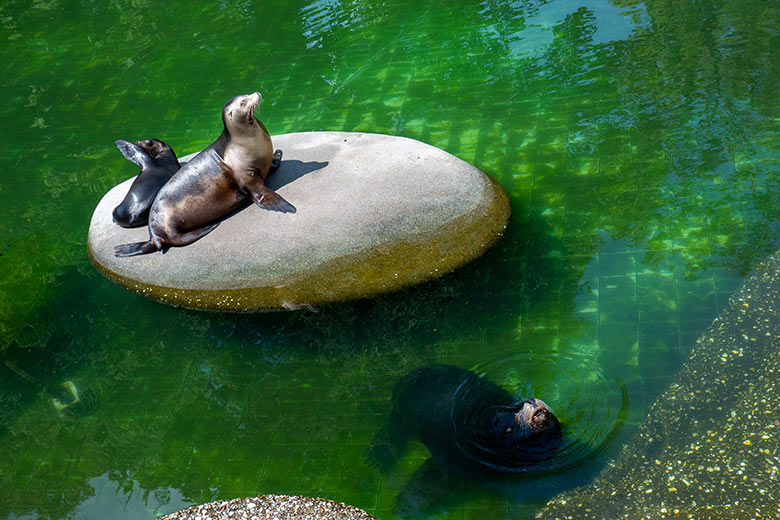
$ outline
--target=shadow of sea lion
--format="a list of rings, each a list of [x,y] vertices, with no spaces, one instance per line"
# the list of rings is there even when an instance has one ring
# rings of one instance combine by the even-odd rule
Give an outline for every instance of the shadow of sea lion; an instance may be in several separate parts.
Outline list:
[[[291,183],[304,176],[326,167],[330,163],[327,161],[323,162],[313,161],[304,162],[299,160],[282,160],[280,165],[276,171],[269,175],[266,181],[266,185],[271,189],[276,190],[286,185]]]
[[[382,471],[387,471],[396,463],[407,440],[412,436],[417,437],[431,452],[432,457],[423,464],[407,482],[397,500],[397,510],[404,512],[424,510],[442,501],[459,480],[478,480],[489,479],[499,474],[525,473],[542,469],[562,445],[561,426],[546,404],[534,398],[518,402],[503,388],[473,372],[449,365],[432,365],[417,369],[404,376],[396,385],[393,392],[393,409],[385,425],[375,436],[368,453],[369,460]]]
[[[276,191],[281,187],[291,183],[308,174],[326,167],[330,163],[313,161],[304,162],[299,160],[282,160],[278,169],[267,177],[266,182],[266,186],[272,190]],[[246,209],[248,207],[254,204],[251,198],[247,197],[244,203],[232,211],[222,216],[214,222],[222,222]]]

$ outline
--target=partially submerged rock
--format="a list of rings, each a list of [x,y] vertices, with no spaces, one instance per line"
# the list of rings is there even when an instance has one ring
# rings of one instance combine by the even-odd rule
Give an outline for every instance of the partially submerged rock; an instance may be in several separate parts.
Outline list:
[[[281,167],[269,177],[267,184],[297,208],[297,214],[276,213],[251,206],[223,221],[216,229],[196,243],[169,251],[128,258],[115,258],[113,246],[149,239],[147,228],[124,229],[111,222],[111,211],[124,197],[132,178],[110,190],[98,204],[89,227],[88,250],[94,265],[109,279],[144,296],[177,306],[218,310],[251,311],[289,308],[366,297],[410,286],[442,275],[482,255],[503,233],[510,214],[509,198],[499,184],[476,168],[439,149],[411,139],[374,134],[331,132],[312,132],[273,136],[274,147],[284,151]]]
[[[731,299],[727,307],[698,341],[677,380],[655,403],[637,435],[591,485],[559,495],[540,512],[539,518],[574,519],[714,518],[777,518],[780,501],[780,335],[780,255],[780,251],[757,267],[754,273]]]
[[[280,495],[267,495],[263,496],[213,502],[193,507],[161,517],[161,520],[377,520],[373,516],[355,507],[320,498]]]

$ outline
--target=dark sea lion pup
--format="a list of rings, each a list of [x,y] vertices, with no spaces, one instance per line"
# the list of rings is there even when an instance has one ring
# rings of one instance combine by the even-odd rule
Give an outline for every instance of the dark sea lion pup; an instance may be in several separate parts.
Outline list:
[[[399,497],[399,504],[415,503],[415,508],[425,506],[424,502],[440,500],[457,485],[453,482],[478,480],[505,473],[522,473],[539,469],[555,454],[562,444],[560,423],[545,403],[534,398],[518,402],[503,388],[473,372],[449,365],[432,365],[417,369],[404,376],[395,386],[393,394],[393,409],[385,425],[376,435],[368,451],[369,461],[386,472],[398,459],[409,437],[417,437],[433,455],[412,476]]]
[[[147,225],[149,212],[152,204],[161,187],[181,168],[174,151],[164,142],[157,139],[147,139],[138,141],[134,144],[124,140],[117,140],[115,143],[125,158],[139,166],[141,171],[132,184],[124,199],[113,211],[113,221],[121,226],[130,228]]]
[[[244,207],[251,200],[264,209],[295,213],[294,207],[264,184],[275,158],[271,138],[263,124],[254,117],[255,110],[262,100],[261,94],[256,93],[234,97],[225,104],[222,111],[223,131],[219,138],[182,167],[159,191],[151,207],[148,224],[150,236],[148,241],[115,246],[115,256],[122,257],[164,251],[173,246],[185,246],[203,237],[217,227],[221,219]]]

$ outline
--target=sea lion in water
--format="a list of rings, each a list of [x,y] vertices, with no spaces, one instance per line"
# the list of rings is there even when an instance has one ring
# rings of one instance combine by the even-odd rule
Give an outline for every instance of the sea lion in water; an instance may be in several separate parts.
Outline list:
[[[123,201],[113,211],[113,221],[123,227],[139,227],[148,224],[149,211],[154,200],[161,187],[181,168],[174,151],[164,142],[157,139],[138,140],[135,144],[124,140],[117,140],[115,143],[124,157],[140,167],[140,173],[133,182]]]
[[[368,452],[369,460],[385,472],[397,461],[409,437],[417,437],[431,452],[432,457],[418,469],[404,488],[398,500],[399,504],[412,504],[416,507],[427,507],[420,502],[435,502],[447,495],[454,485],[449,479],[466,480],[485,478],[504,473],[522,473],[544,468],[544,461],[552,457],[562,444],[561,425],[547,405],[539,399],[517,401],[503,388],[473,372],[449,365],[432,365],[417,369],[404,376],[395,386],[393,393],[393,409],[384,427],[376,435]]]
[[[223,131],[215,141],[182,167],[160,190],[152,203],[148,224],[150,236],[148,241],[115,246],[116,257],[132,256],[166,250],[173,246],[185,246],[201,238],[217,227],[220,219],[242,208],[249,199],[262,208],[284,212],[296,212],[293,206],[265,185],[265,181],[274,160],[272,141],[264,125],[253,116],[262,99],[261,94],[256,93],[234,97],[225,104],[222,110]]]

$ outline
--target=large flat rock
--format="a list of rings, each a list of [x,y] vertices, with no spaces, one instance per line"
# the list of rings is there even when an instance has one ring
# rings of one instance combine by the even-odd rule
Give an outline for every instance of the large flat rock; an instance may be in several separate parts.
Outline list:
[[[366,297],[416,284],[443,275],[483,254],[503,233],[511,211],[508,198],[501,186],[478,169],[444,151],[412,139],[374,134],[331,132],[311,132],[273,136],[274,146],[285,152],[281,167],[269,177],[267,184],[297,208],[295,214],[271,212],[253,205],[225,220],[212,232],[193,244],[160,253],[124,258],[114,257],[114,245],[148,240],[148,228],[124,229],[112,222],[111,211],[121,202],[133,179],[115,186],[100,201],[89,224],[88,251],[95,266],[112,281],[147,297],[177,306],[218,310],[249,311],[280,309]]]

